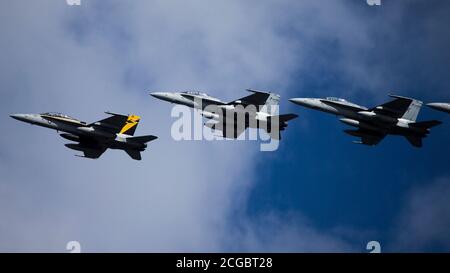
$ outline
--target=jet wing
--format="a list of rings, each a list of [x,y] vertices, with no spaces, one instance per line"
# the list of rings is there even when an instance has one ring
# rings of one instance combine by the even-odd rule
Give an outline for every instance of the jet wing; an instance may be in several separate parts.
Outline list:
[[[361,129],[355,130],[346,130],[345,132],[351,135],[355,136],[360,137],[361,141],[359,142],[354,142],[358,144],[362,144],[372,146],[376,145],[384,139],[386,135],[385,133],[378,132],[369,130],[365,130],[360,128]]]
[[[371,136],[365,136],[361,137],[361,143],[367,145],[372,146],[376,145],[384,139],[385,135],[373,135]]]
[[[129,120],[129,116],[135,118],[134,123],[137,124],[140,118],[137,116],[130,116],[106,112],[106,114],[112,115],[109,117],[90,124],[88,126],[100,129],[103,131],[109,132],[113,134],[115,134],[121,132],[121,130],[127,126],[127,121]],[[136,126],[132,126],[130,127],[134,127]]]
[[[209,122],[205,123],[205,126],[210,128],[215,131],[221,131],[222,137],[225,138],[232,138],[236,139],[237,138],[248,128],[248,124],[234,124],[234,128],[228,128],[226,122],[225,125],[223,120],[221,120],[217,122]]]
[[[254,93],[250,95],[233,101],[228,103],[230,105],[235,105],[237,104],[246,106],[247,105],[264,105],[271,93],[251,89],[247,89],[247,91],[252,92]]]
[[[225,127],[222,131],[222,136],[225,138],[232,138],[236,139],[249,127],[245,126],[235,126],[235,128],[233,129],[229,128],[229,129]]]
[[[388,102],[370,109],[370,110],[376,113],[394,118],[404,118],[415,121],[422,105],[422,102],[414,99],[393,95],[389,96],[395,98],[394,100]]]
[[[65,146],[71,149],[83,152],[84,156],[79,156],[88,158],[95,159],[99,158],[106,150],[108,148],[104,147],[103,147],[91,142],[80,142],[76,144],[74,143],[65,144]],[[75,155],[78,156],[80,155]]]
[[[97,149],[93,149],[79,150],[82,151],[84,155],[83,157],[89,158],[92,159],[96,159],[100,157],[106,150],[106,148],[101,148]]]
[[[74,150],[83,152],[84,156],[79,156],[88,158],[95,159],[99,158],[106,150],[107,148],[103,146],[93,138],[89,138],[81,136],[82,137],[68,134],[61,134],[62,137],[69,140],[77,142],[78,143],[71,143],[65,144],[66,147]],[[78,156],[80,155],[75,155]]]

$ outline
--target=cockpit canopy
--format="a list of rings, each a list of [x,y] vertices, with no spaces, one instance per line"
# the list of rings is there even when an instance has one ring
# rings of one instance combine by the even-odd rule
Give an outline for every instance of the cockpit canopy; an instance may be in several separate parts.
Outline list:
[[[195,91],[184,91],[186,92],[182,92],[182,93],[191,95],[200,96],[210,97],[209,95],[203,92]]]
[[[53,117],[57,117],[69,119],[74,120],[78,120],[74,118],[64,114],[56,112],[47,112],[45,113],[40,114],[43,115]]]
[[[333,97],[327,97],[326,100],[334,102],[336,102],[344,104],[348,106],[350,106],[361,109],[362,110],[367,110],[367,108],[354,103],[341,98]]]
[[[333,97],[327,97],[326,99],[331,101],[342,102],[347,102],[347,100],[341,98]]]

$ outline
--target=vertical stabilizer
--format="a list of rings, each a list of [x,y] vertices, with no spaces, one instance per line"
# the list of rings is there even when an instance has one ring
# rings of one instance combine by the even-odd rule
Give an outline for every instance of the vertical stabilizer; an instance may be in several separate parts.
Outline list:
[[[423,102],[418,100],[413,99],[410,104],[408,108],[404,114],[403,114],[402,118],[407,120],[416,121],[419,113],[423,104]]]
[[[274,115],[278,114],[278,109],[280,97],[280,95],[272,93],[270,93],[267,99],[262,107],[261,107],[260,111],[266,113],[271,114],[269,115]]]

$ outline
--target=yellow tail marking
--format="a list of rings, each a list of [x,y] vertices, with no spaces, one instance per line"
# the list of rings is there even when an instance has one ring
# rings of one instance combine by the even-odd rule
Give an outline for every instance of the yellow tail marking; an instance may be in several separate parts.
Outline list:
[[[124,134],[129,130],[137,125],[140,119],[140,116],[134,115],[129,115],[127,120],[125,124],[122,128],[120,132],[120,134]]]

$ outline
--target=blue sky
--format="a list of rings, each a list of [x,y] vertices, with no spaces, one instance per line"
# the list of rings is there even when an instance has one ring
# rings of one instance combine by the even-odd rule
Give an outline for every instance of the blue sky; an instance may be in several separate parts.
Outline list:
[[[346,128],[333,116],[305,109],[288,102],[289,97],[339,96],[368,107],[387,102],[389,92],[428,101],[450,102],[450,39],[447,33],[449,4],[445,1],[383,1],[380,7],[370,7],[362,0],[344,1],[258,1],[258,5],[245,1],[233,1],[209,3],[199,0],[186,5],[184,1],[115,1],[83,0],[80,7],[67,6],[64,1],[24,1],[2,2],[0,25],[2,37],[0,48],[1,121],[9,130],[0,136],[0,218],[0,251],[46,251],[63,252],[68,241],[79,240],[84,251],[244,251],[321,252],[364,251],[367,241],[379,240],[384,251],[450,251],[450,207],[447,196],[450,192],[448,161],[450,132],[448,115],[426,108],[420,113],[419,120],[438,119],[445,123],[432,130],[422,149],[415,149],[402,137],[387,137],[376,147],[353,145],[351,137],[341,131]],[[170,106],[149,96],[149,92],[199,89],[226,100],[243,97],[245,88],[272,90],[281,95],[281,112],[299,114],[284,133],[280,148],[275,152],[260,152],[258,142],[175,142],[170,135],[171,124]],[[102,118],[103,111],[141,114],[142,120],[136,134],[154,134],[160,136],[144,154],[142,162],[135,162],[119,151],[108,151],[99,161],[81,160],[62,145],[66,142],[53,132],[19,123],[7,116],[12,113],[58,111],[90,121]]]

